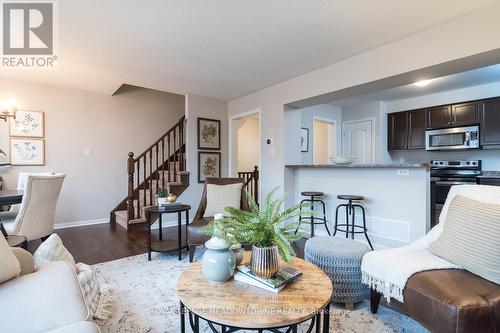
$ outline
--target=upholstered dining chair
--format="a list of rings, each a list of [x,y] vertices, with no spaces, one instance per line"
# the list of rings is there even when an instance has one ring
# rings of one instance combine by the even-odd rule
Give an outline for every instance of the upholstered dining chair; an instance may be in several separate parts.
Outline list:
[[[17,190],[19,191],[23,191],[25,190],[25,186],[28,175],[38,175],[42,176],[49,175],[53,175],[56,173],[52,172],[30,173],[21,172],[18,176]],[[0,220],[10,220],[15,219],[20,210],[21,204],[17,204],[10,206],[9,210],[4,212],[0,212]]]
[[[18,214],[15,219],[1,221],[9,235],[18,235],[25,236],[28,241],[41,238],[43,240],[53,232],[54,226],[55,211],[60,191],[66,174],[55,174],[51,175],[28,175],[26,178],[25,190]]]
[[[193,221],[187,226],[187,239],[189,251],[189,261],[192,262],[197,246],[204,244],[210,237],[202,233],[202,228],[208,224],[213,218],[213,216],[204,216],[207,208],[207,184],[222,185],[242,184],[240,199],[240,209],[245,210],[249,210],[248,202],[246,192],[244,186],[244,180],[241,178],[206,178],[205,184],[199,206]]]

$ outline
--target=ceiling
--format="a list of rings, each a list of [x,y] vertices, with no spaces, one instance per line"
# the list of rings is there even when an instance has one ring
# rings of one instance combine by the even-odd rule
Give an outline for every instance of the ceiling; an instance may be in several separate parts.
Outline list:
[[[452,90],[492,83],[496,82],[500,82],[500,64],[494,65],[467,71],[446,76],[434,78],[430,84],[424,87],[418,87],[413,84],[410,84],[363,95],[355,96],[326,103],[334,106],[343,107],[375,101],[383,101],[387,102],[395,100],[410,98]]]
[[[176,93],[194,93],[229,100],[328,65],[376,47],[443,23],[494,1],[490,0],[423,0],[419,1],[375,0],[315,0],[222,0],[214,1],[192,0],[59,0],[59,49],[57,69],[40,71],[2,69],[0,76],[112,94],[123,83]]]

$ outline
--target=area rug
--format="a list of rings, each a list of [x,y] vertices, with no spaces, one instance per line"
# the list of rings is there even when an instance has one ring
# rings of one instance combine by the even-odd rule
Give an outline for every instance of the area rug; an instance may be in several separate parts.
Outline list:
[[[186,258],[178,262],[176,254],[153,254],[152,262],[147,260],[147,255],[143,254],[109,262],[93,265],[100,282],[111,290],[112,297],[111,318],[103,321],[95,321],[100,327],[102,333],[114,332],[147,333],[180,333],[180,324],[178,312],[179,302],[175,292],[177,279],[180,274],[189,264]],[[343,309],[341,305],[332,305],[331,322],[331,332],[381,332],[428,333],[426,329],[410,318],[394,311],[381,306],[376,316],[369,311],[369,301],[357,305],[355,310],[349,311]],[[203,326],[201,332],[211,332],[208,327]],[[306,332],[303,326],[298,332]]]

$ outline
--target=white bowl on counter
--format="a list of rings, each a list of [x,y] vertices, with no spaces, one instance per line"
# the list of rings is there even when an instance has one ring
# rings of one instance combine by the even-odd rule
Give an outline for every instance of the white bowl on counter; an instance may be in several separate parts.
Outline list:
[[[354,157],[350,156],[338,156],[334,157],[331,157],[329,158],[331,162],[337,165],[348,165],[353,163],[354,161]]]

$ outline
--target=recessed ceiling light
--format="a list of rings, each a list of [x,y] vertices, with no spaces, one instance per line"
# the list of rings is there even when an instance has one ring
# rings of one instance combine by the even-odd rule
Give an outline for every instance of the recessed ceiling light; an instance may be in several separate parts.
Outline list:
[[[424,87],[428,85],[434,80],[431,79],[427,79],[429,80],[422,80],[414,83],[414,85],[415,85],[419,87]]]

